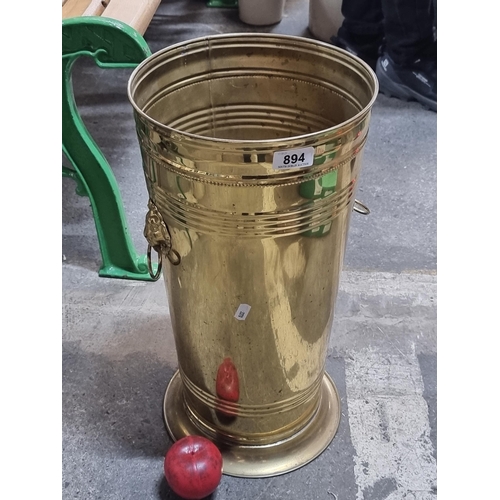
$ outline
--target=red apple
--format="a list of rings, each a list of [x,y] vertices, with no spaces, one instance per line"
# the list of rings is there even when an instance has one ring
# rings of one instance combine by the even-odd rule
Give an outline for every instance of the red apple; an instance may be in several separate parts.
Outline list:
[[[222,476],[222,467],[223,463],[222,456],[218,448],[209,439],[199,436],[187,436],[174,443],[165,456],[164,469],[166,480],[173,491],[181,497],[187,500],[200,500],[214,492],[219,484]]]

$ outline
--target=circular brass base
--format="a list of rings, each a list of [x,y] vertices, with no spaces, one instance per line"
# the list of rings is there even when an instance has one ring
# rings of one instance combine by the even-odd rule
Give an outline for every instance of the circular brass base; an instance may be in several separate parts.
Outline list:
[[[320,404],[314,416],[308,424],[296,434],[285,440],[276,443],[263,446],[236,446],[222,450],[223,462],[223,474],[240,477],[258,478],[275,476],[289,472],[299,468],[310,462],[323,452],[335,436],[340,422],[340,399],[335,384],[329,375],[325,372],[320,391]],[[183,407],[182,382],[178,371],[172,378],[166,390],[163,407],[165,421],[168,432],[174,441],[188,435],[199,435],[200,431],[191,421],[185,412]]]

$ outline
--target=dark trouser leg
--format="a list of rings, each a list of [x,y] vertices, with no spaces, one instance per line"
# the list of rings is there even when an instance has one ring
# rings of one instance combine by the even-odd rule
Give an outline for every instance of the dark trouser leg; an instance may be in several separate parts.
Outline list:
[[[382,39],[384,32],[382,8],[381,0],[344,0],[342,4],[342,13],[344,17],[343,23],[339,31],[339,36],[342,31],[349,34],[349,36],[363,38]]]
[[[397,97],[404,100],[417,100],[427,108],[437,111],[437,44],[434,38],[434,8],[432,0],[382,0],[386,42],[384,55],[377,61],[376,70],[381,92],[387,95]]]
[[[420,58],[436,58],[436,47],[433,30],[435,10],[434,9],[433,0],[381,0],[384,17],[384,27],[386,42],[386,51],[395,63],[402,66],[407,66]]]
[[[342,7],[342,12],[344,19],[342,26],[339,28],[337,37],[332,37],[332,42],[337,45],[360,57],[374,68],[379,54],[379,48],[382,44],[384,33],[384,29],[382,9],[380,0],[343,0]]]

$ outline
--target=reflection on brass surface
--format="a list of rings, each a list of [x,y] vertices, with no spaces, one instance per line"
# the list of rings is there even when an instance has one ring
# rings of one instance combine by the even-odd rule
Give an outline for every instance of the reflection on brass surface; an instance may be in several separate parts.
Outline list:
[[[379,88],[375,76],[367,64],[332,46],[304,38],[263,34],[219,35],[188,41],[157,52],[136,69],[129,80],[129,97],[133,106],[149,196],[169,231],[172,245],[179,257],[179,265],[163,268],[179,364],[176,410],[169,413],[166,399],[166,424],[176,440],[185,432],[205,434],[226,450],[250,446],[255,451],[244,454],[246,462],[261,461],[262,449],[287,441],[287,452],[299,453],[301,465],[313,459],[331,440],[336,430],[314,437],[322,442],[311,452],[297,451],[303,429],[315,428],[321,404],[323,413],[334,410],[334,389],[327,391],[321,402],[325,381],[324,369],[341,269],[371,109]],[[229,398],[218,395],[218,374],[225,361],[226,374],[238,381]],[[311,163],[289,169],[290,161],[307,163],[310,153]],[[178,426],[171,418],[189,422],[189,426]],[[182,401],[182,419],[179,415],[179,397]]]
[[[242,443],[230,446],[218,444],[223,457],[223,474],[241,477],[266,477],[279,475],[296,469],[309,462],[322,453],[334,437],[339,425],[341,416],[340,405],[340,399],[335,385],[326,372],[320,388],[319,404],[314,416],[307,425],[289,439],[276,442],[266,446],[246,446]],[[165,395],[163,408],[167,428],[170,434],[178,439],[184,436],[198,434],[199,430],[188,416],[185,410],[183,394],[184,388],[178,371],[173,377],[168,385]]]

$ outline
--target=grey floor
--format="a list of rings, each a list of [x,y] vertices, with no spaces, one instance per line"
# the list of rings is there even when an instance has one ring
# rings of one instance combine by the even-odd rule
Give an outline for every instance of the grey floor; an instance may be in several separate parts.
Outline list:
[[[268,479],[243,479],[224,476],[212,500],[260,499],[377,500],[428,500],[436,497],[436,115],[418,105],[379,95],[374,107],[357,197],[372,209],[368,217],[353,215],[326,369],[335,380],[342,399],[342,419],[338,433],[326,451],[313,462],[292,473]],[[144,500],[176,499],[163,478],[163,457],[171,443],[162,421],[162,400],[166,386],[177,366],[165,289],[162,282],[153,283],[99,278],[100,254],[88,199],[76,195],[74,181],[63,179],[63,341],[63,499]],[[132,239],[141,254],[147,245],[142,235],[147,198],[131,109],[125,93],[130,70],[100,70],[84,59],[76,64],[74,75],[75,95],[85,122],[111,164],[121,190]],[[287,0],[284,19],[275,26],[257,29],[239,22],[237,10],[208,8],[202,0],[175,0],[162,3],[144,37],[154,52],[173,43],[208,34],[249,31],[262,31],[313,37],[308,30],[308,0]]]

